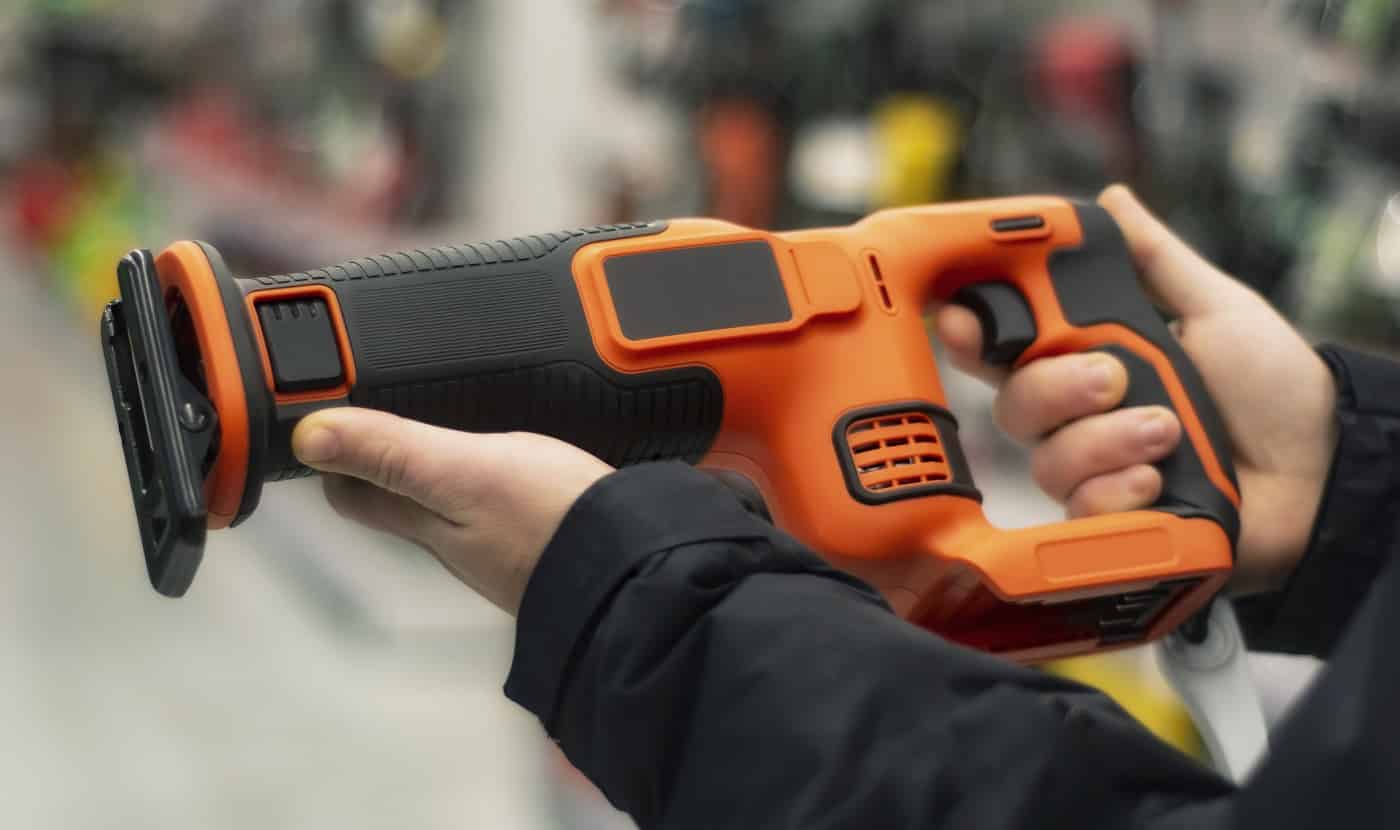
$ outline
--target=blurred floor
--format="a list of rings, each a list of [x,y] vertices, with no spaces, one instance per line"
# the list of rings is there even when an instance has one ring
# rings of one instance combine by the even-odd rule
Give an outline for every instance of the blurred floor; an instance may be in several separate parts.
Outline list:
[[[95,337],[77,340],[25,274],[9,273],[13,285],[0,309],[0,372],[6,430],[0,433],[0,522],[5,541],[0,567],[0,695],[0,826],[18,828],[551,827],[539,791],[544,775],[537,726],[499,694],[511,648],[508,619],[451,581],[428,557],[377,540],[338,521],[310,488],[278,493],[241,532],[213,536],[199,578],[186,599],[159,598],[146,583]],[[317,568],[304,545],[341,557],[338,580],[299,579]]]

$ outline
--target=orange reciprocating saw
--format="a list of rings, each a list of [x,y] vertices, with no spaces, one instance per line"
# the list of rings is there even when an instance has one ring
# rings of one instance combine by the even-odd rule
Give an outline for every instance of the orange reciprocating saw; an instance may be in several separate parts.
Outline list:
[[[885,210],[849,227],[774,234],[703,218],[599,227],[371,256],[305,272],[236,279],[209,245],[180,241],[159,254],[134,250],[118,267],[121,296],[103,315],[102,334],[149,573],[157,591],[183,594],[202,556],[206,530],[235,525],[256,508],[263,483],[305,474],[290,453],[289,436],[298,419],[319,408],[353,403],[464,431],[540,431],[567,440],[616,465],[674,458],[737,474],[756,486],[777,524],[880,589],[900,614],[958,642],[1028,660],[1142,642],[1168,632],[1218,592],[1230,572],[1239,498],[1223,427],[1198,374],[1141,288],[1117,225],[1099,208],[1048,196]],[[1099,349],[1124,361],[1131,379],[1125,405],[1160,404],[1174,409],[1184,425],[1184,441],[1160,466],[1165,490],[1153,508],[1016,530],[997,529],[986,520],[943,391],[922,315],[934,301],[962,302],[981,316],[989,361],[1017,365],[1048,355]]]

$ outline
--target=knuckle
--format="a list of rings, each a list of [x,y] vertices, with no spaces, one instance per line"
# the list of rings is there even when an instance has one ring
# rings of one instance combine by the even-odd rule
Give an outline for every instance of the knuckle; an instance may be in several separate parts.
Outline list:
[[[1043,399],[1035,394],[1037,387],[1034,376],[1029,367],[1012,375],[999,391],[994,400],[993,409],[993,419],[1000,429],[1018,441],[1027,442],[1034,440],[1049,429],[1041,428]]]
[[[1082,504],[1082,509],[1085,515],[1098,515],[1112,510],[1111,488],[1100,486],[1102,482],[1092,479],[1086,486],[1081,488],[1079,498]]]
[[[1072,517],[1082,517],[1094,515],[1098,511],[1094,510],[1090,496],[1086,492],[1084,487],[1079,487],[1067,500],[1067,512]]]
[[[1050,448],[1043,445],[1032,452],[1030,462],[1030,471],[1032,479],[1040,489],[1058,500],[1064,497],[1064,468]]]
[[[1012,374],[1000,391],[994,405],[993,414],[998,426],[1014,438],[1023,442],[1035,441],[1047,435],[1071,420],[1083,407],[1080,403],[1078,385],[1066,378],[1066,367],[1053,358],[1034,362]]]
[[[397,442],[385,441],[376,446],[371,454],[369,471],[372,478],[384,488],[394,492],[402,492],[409,473],[408,454]]]
[[[1081,454],[1086,460],[1086,464],[1097,471],[1104,472],[1123,465],[1135,447],[1133,425],[1119,418],[1097,419],[1091,424],[1085,423],[1085,430],[1088,434],[1083,436]]]
[[[471,524],[473,515],[479,510],[481,494],[472,476],[445,476],[433,485],[427,488],[421,500],[423,504],[438,512],[446,518],[458,524]]]
[[[1128,498],[1129,482],[1125,481],[1122,473],[1095,476],[1082,481],[1071,494],[1068,501],[1074,513],[1081,516],[1099,515],[1123,509]]]

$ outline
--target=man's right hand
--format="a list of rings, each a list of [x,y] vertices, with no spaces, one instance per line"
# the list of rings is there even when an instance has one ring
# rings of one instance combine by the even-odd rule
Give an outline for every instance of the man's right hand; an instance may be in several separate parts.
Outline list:
[[[1241,529],[1233,588],[1243,593],[1281,588],[1306,548],[1336,443],[1335,382],[1321,358],[1260,296],[1204,260],[1141,205],[1127,188],[1114,185],[1098,199],[1121,227],[1145,284],[1158,303],[1178,315],[1177,335],[1201,374],[1227,425],[1242,496]],[[999,425],[1015,440],[1032,447],[1032,472],[1038,485],[1076,516],[1137,509],[1151,504],[1161,492],[1161,476],[1151,464],[1168,454],[1181,438],[1181,426],[1167,408],[1140,407],[1111,411],[1126,393],[1127,375],[1121,363],[1105,355],[1068,355],[1036,360],[1009,374],[980,363],[981,330],[973,312],[950,304],[937,312],[937,332],[958,367],[999,386],[994,413]]]

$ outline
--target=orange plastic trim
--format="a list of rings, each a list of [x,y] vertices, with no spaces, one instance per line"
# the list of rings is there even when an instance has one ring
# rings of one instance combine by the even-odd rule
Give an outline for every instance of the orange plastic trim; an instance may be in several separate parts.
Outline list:
[[[195,242],[183,241],[169,246],[156,257],[157,275],[165,293],[178,292],[190,312],[204,367],[207,390],[219,418],[220,434],[219,448],[204,486],[208,529],[219,529],[229,526],[237,515],[246,481],[250,445],[247,400],[226,311],[212,268],[203,250]]]
[[[335,292],[325,285],[302,285],[251,292],[244,298],[258,348],[266,386],[273,395],[277,406],[345,398],[356,384],[356,372],[347,332]],[[256,310],[257,305],[265,302],[309,296],[322,297],[326,303],[330,316],[344,373],[344,382],[331,389],[292,393],[279,392],[276,388],[269,353]]]

